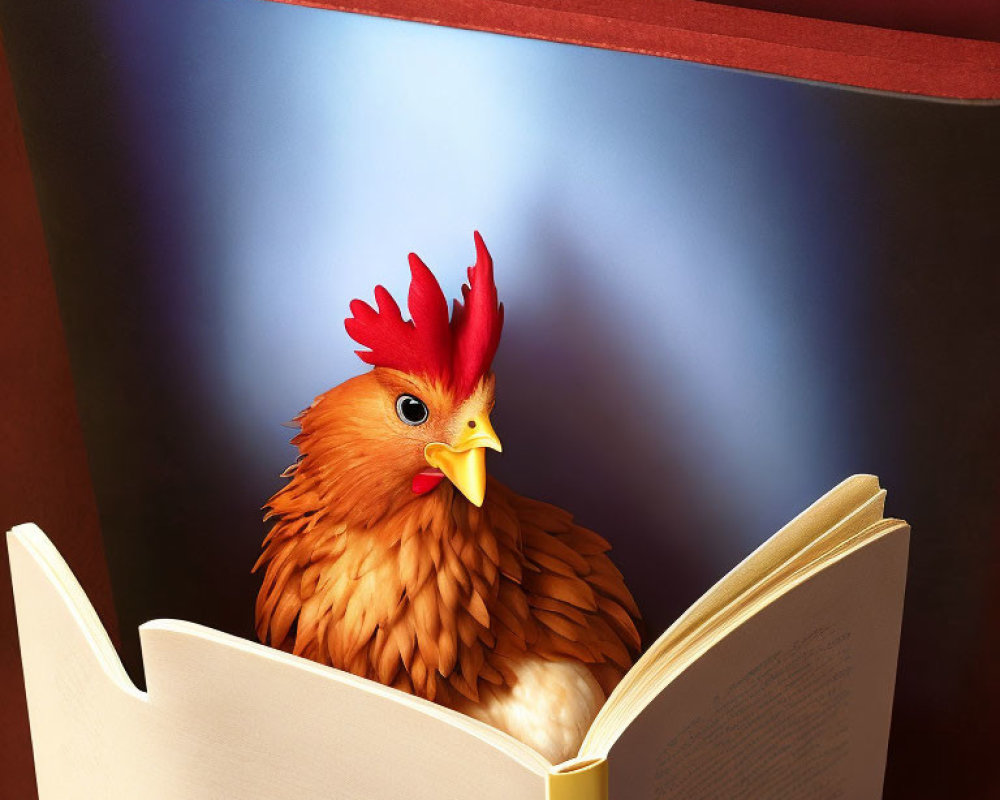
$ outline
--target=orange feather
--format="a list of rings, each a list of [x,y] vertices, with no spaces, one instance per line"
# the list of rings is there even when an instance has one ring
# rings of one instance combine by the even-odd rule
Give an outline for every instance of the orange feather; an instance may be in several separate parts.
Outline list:
[[[418,392],[436,419],[447,420],[460,403],[492,402],[492,375],[467,399],[454,397],[446,385],[380,367],[326,392],[298,417],[300,460],[287,471],[289,481],[268,503],[265,516],[273,521],[256,568],[265,571],[255,610],[257,633],[263,642],[466,711],[478,704],[494,703],[517,684],[525,658],[583,663],[606,694],[619,680],[639,649],[638,609],[621,576],[608,557],[609,544],[598,535],[575,524],[570,514],[556,507],[523,497],[490,478],[482,508],[475,508],[446,481],[423,496],[410,492],[411,477],[425,467],[422,448],[427,439],[445,441],[455,432],[445,427],[415,433],[400,429],[390,410],[399,391]]]

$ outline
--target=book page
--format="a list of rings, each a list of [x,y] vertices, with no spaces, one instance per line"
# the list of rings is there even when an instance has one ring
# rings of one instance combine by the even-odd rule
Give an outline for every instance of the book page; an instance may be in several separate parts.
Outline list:
[[[713,622],[728,616],[728,609],[735,604],[745,607],[741,599],[775,579],[790,565],[808,553],[819,555],[858,533],[882,518],[885,495],[874,475],[855,475],[845,480],[811,505],[766,541],[714,585],[653,643],[629,671],[613,692],[593,723],[581,750],[581,755],[603,753],[607,745],[637,712],[637,704],[662,685],[661,676],[668,662],[682,654],[693,635]]]
[[[23,524],[7,534],[39,792],[41,800],[182,800],[468,800],[536,800],[544,796],[549,763],[532,749],[471,718],[351,675],[192,623],[160,619],[140,627],[147,691],[139,691],[128,678],[102,625],[64,561],[37,527]]]
[[[806,577],[726,635],[675,677],[619,737],[609,751],[611,795],[645,800],[785,798],[878,798],[881,793],[895,675],[907,557],[908,527],[890,520],[879,535]]]

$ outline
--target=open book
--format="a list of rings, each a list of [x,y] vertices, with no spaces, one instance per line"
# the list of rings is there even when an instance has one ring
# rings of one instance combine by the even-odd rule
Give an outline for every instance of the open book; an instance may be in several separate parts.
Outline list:
[[[880,796],[886,755],[908,550],[908,525],[883,517],[884,493],[873,476],[855,476],[842,483],[782,529],[712,588],[654,643],[619,684],[594,722],[576,760],[555,766],[518,741],[463,715],[355,676],[192,623],[156,620],[140,627],[147,692],[134,687],[88,600],[64,562],[37,526],[19,525],[8,536],[40,800],[91,798],[110,800],[397,800],[599,800],[786,798],[874,798]]]

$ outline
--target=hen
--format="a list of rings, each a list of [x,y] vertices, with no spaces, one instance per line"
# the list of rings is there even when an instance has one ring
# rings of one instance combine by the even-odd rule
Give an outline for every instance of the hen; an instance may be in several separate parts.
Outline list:
[[[574,756],[594,716],[639,651],[638,610],[600,535],[576,525],[567,511],[519,495],[486,475],[485,450],[502,450],[490,420],[496,379],[490,369],[503,324],[490,255],[476,232],[477,259],[449,320],[448,304],[433,274],[416,255],[410,254],[409,322],[384,287],[375,287],[376,310],[358,299],[351,303],[346,332],[366,349],[357,355],[374,368],[322,394],[296,418],[299,459],[283,474],[291,480],[268,501],[266,519],[274,520],[254,570],[266,567],[255,610],[257,634],[265,643],[423,697],[468,714],[509,733],[557,763]]]

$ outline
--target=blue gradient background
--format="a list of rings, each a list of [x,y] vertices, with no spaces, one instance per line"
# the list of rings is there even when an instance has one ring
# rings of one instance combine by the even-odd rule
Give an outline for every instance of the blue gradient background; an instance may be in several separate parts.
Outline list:
[[[285,423],[322,391],[364,369],[341,324],[353,297],[369,298],[376,282],[405,298],[408,251],[418,251],[454,296],[473,257],[472,230],[481,230],[494,257],[507,320],[498,358],[497,428],[506,448],[489,469],[520,492],[559,504],[608,538],[654,636],[738,560],[814,499],[852,472],[875,472],[890,491],[889,510],[913,522],[915,536],[887,796],[940,796],[974,774],[975,747],[954,738],[947,781],[920,769],[958,727],[978,743],[976,709],[1000,699],[987,670],[998,612],[996,409],[1000,400],[995,358],[1000,329],[995,312],[1000,118],[997,109],[944,106],[869,95],[639,56],[244,0],[63,0],[21,5],[3,0],[4,30],[15,32],[10,52],[69,345],[128,665],[141,680],[135,627],[152,616],[184,617],[250,637],[255,580],[249,573],[265,529],[258,511],[295,455]]]
[[[638,470],[643,487],[682,479],[698,501],[726,492],[716,514],[750,546],[781,517],[859,465],[846,441],[856,426],[841,401],[853,379],[850,353],[861,344],[863,332],[841,329],[835,309],[860,288],[850,267],[865,259],[864,236],[838,236],[850,224],[848,202],[862,177],[800,92],[780,83],[628,55],[257,3],[116,4],[105,22],[119,55],[124,135],[146,213],[151,324],[161,333],[167,367],[187,379],[199,405],[225,428],[236,458],[261,480],[290,457],[279,421],[289,419],[317,393],[362,369],[341,324],[350,297],[369,298],[376,281],[405,298],[405,254],[415,248],[455,294],[472,255],[471,230],[481,229],[494,254],[509,321],[497,367],[504,406],[527,407],[502,378],[512,370],[567,391],[560,401],[536,409],[547,421],[566,420],[565,433],[589,439],[590,461],[614,463],[623,484]],[[556,472],[533,491],[555,499],[572,488],[578,468],[519,439],[498,467],[511,478],[540,457]],[[613,412],[596,417],[575,385],[606,381],[608,369],[622,377]],[[697,548],[728,549],[722,528],[668,534]],[[684,451],[684,476],[668,473],[659,452]],[[667,536],[669,515],[651,495],[642,500]],[[640,433],[645,459],[630,458],[629,438]],[[603,504],[621,490],[610,485],[597,498]]]

